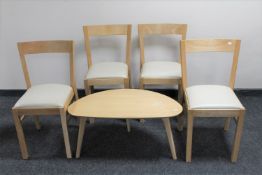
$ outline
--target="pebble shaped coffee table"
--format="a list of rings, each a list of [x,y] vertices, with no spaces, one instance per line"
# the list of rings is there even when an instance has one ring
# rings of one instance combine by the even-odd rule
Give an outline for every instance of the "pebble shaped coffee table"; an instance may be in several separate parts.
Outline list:
[[[170,123],[170,118],[177,116],[182,112],[182,106],[177,102],[171,98],[166,96],[159,93],[154,92],[146,90],[132,89],[120,89],[116,90],[109,90],[96,93],[89,95],[78,100],[69,106],[68,111],[72,115],[80,118],[78,138],[77,145],[76,158],[79,158],[80,156],[82,144],[85,128],[86,120],[89,118],[117,119],[162,119],[165,128],[173,159],[177,159],[176,154],[175,145],[173,140],[173,136]]]

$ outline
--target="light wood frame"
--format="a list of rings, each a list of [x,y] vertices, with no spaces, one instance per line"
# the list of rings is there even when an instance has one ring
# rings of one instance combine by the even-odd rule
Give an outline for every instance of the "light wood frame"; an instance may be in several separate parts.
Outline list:
[[[139,37],[140,57],[140,70],[142,70],[142,67],[145,62],[145,55],[144,40],[145,36],[160,35],[181,35],[182,39],[185,40],[186,38],[187,28],[187,24],[139,24],[138,27]],[[150,78],[144,78],[140,77],[140,89],[144,89],[145,84],[146,85],[178,85],[178,100],[182,105],[183,97],[183,93],[181,79],[175,78],[170,79]],[[180,63],[180,58],[179,61]]]
[[[71,102],[74,97],[78,100],[78,95],[76,87],[76,83],[74,73],[74,42],[70,40],[57,40],[55,41],[44,41],[22,42],[18,42],[18,48],[20,56],[20,59],[25,79],[27,88],[28,90],[31,86],[31,83],[28,68],[26,62],[26,55],[30,54],[53,53],[68,53],[70,58],[70,84],[73,90],[73,91],[65,102],[64,107],[60,108],[27,108],[13,107],[12,109],[13,117],[16,129],[22,156],[23,159],[28,159],[29,157],[27,146],[22,126],[22,121],[26,115],[35,116],[36,118],[35,123],[37,129],[40,129],[39,115],[60,115],[65,145],[67,158],[72,158],[72,154],[71,151],[69,138],[67,124],[67,110],[68,106]]]
[[[222,117],[226,118],[224,129],[226,131],[229,129],[230,119],[235,118],[237,123],[231,158],[232,163],[237,161],[237,159],[240,145],[240,141],[242,133],[244,121],[245,108],[241,109],[190,109],[188,103],[188,99],[185,93],[185,97],[187,108],[187,134],[186,157],[186,161],[191,163],[192,157],[192,146],[193,126],[193,122],[195,117]],[[224,39],[208,39],[206,40],[182,40],[180,43],[181,54],[182,72],[182,82],[184,91],[188,87],[187,80],[187,74],[186,57],[187,53],[202,52],[229,52],[233,53],[233,60],[230,78],[229,87],[234,89],[235,80],[240,47],[240,40]]]
[[[105,78],[85,79],[84,81],[85,91],[86,95],[91,94],[93,89],[94,89],[94,86],[113,85],[124,85],[124,88],[131,88],[131,39],[132,25],[130,24],[118,24],[113,25],[89,25],[83,26],[84,37],[85,41],[85,51],[86,49],[88,67],[89,69],[92,65],[92,56],[90,39],[91,37],[100,36],[121,35],[126,36],[126,56],[125,61],[128,67],[128,78]],[[130,123],[127,119],[126,121],[128,133],[130,130]],[[90,119],[90,122],[93,123],[95,119]]]
[[[92,79],[86,80],[84,81],[86,93],[87,95],[92,93],[91,89],[92,90],[93,86],[99,85],[112,85],[123,84],[125,88],[130,88],[131,84],[130,85],[131,67],[130,63],[131,49],[131,33],[132,27],[129,23],[128,25],[99,25],[85,26],[83,27],[85,42],[85,47],[87,55],[88,68],[92,67],[92,56],[90,38],[96,36],[101,36],[118,35],[122,35],[126,36],[126,60],[125,60],[128,67],[128,78],[114,78],[96,79]]]

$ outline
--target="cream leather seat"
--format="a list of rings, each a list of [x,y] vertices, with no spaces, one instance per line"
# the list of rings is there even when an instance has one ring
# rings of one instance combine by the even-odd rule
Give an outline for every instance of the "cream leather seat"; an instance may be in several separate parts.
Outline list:
[[[102,63],[97,63],[92,65],[89,70],[87,74],[86,79],[104,78],[128,78],[128,68],[127,64],[120,62],[100,62]]]
[[[41,85],[36,85],[29,88],[25,93],[17,102],[14,107],[15,108],[31,108],[29,109],[36,108],[60,108],[64,107],[65,103],[68,99],[74,93],[72,87],[68,86],[69,85],[57,84],[43,84]]]
[[[141,76],[143,78],[157,78],[162,79],[162,78],[166,79],[173,78],[181,78],[181,64],[177,63],[178,62],[164,61],[151,61],[149,62],[145,62],[142,67]]]
[[[193,86],[186,88],[186,91],[185,91],[188,102],[188,105],[189,109],[244,109],[244,108],[232,89],[230,87],[218,85],[196,85],[198,86]]]

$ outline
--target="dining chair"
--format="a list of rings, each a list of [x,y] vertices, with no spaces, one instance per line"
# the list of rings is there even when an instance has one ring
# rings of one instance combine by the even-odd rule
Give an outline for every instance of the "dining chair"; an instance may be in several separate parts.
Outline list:
[[[84,81],[86,95],[91,94],[95,86],[118,85],[122,85],[126,88],[131,88],[130,78],[131,76],[131,67],[130,63],[131,49],[131,31],[132,27],[130,24],[126,25],[119,24],[121,25],[91,25],[83,26],[84,35],[85,41],[85,46],[87,57],[88,67],[88,71],[86,77]],[[126,44],[125,49],[126,47],[125,63],[123,62],[110,61],[93,63],[91,48],[91,40],[90,42],[91,37],[100,37],[103,36],[122,36],[126,37]],[[129,120],[126,120],[127,128],[128,132],[130,131],[130,127]],[[95,119],[90,119],[90,122],[93,123]]]
[[[237,122],[233,146],[231,156],[231,161],[236,162],[237,160],[240,144],[244,121],[244,117],[245,109],[233,91],[234,87],[238,61],[240,46],[240,40],[222,39],[208,39],[206,40],[182,40],[180,48],[181,48],[182,77],[182,82],[185,95],[186,102],[187,108],[187,133],[186,156],[186,161],[191,163],[192,157],[192,146],[193,126],[193,122],[196,117],[222,117],[226,119],[224,127],[225,131],[229,129],[230,118],[234,118]],[[187,75],[187,55],[194,53],[200,53],[202,52],[222,52],[231,53],[233,57],[229,86],[219,85],[198,85],[188,86]]]
[[[12,110],[14,122],[19,142],[21,153],[23,159],[28,159],[29,157],[27,146],[22,125],[22,122],[25,116],[36,116],[36,125],[37,129],[40,129],[40,125],[38,115],[60,115],[66,153],[67,158],[72,158],[67,123],[67,108],[73,98],[78,99],[78,95],[76,87],[76,83],[74,75],[74,46],[73,41],[68,41],[44,41],[22,42],[18,42],[18,48],[22,67],[26,83],[27,89],[23,96],[19,99],[13,107]],[[26,60],[26,55],[37,54],[41,54],[43,53],[61,53],[68,54],[70,59],[70,85],[58,84],[48,84],[32,85],[30,79],[29,73]]]
[[[140,80],[140,89],[144,89],[144,85],[178,85],[178,101],[182,104],[183,97],[183,93],[181,81],[181,67],[180,60],[176,61],[145,61],[145,43],[144,41],[146,37],[160,35],[167,35],[180,36],[184,41],[186,38],[187,28],[187,24],[139,24],[138,27],[139,36],[140,56],[140,67],[141,71]]]
[[[145,61],[145,43],[144,41],[146,37],[155,36],[165,35],[180,36],[184,41],[186,38],[187,28],[187,24],[139,24],[138,27],[139,38],[140,56],[140,79],[139,83],[140,89],[144,89],[145,85],[178,85],[178,101],[181,105],[183,102],[183,93],[181,79],[181,67],[180,60],[176,61]],[[178,127],[183,124],[179,124],[183,121],[180,116],[177,119],[179,123],[177,129],[181,131],[183,129]],[[141,120],[142,123],[145,120]]]

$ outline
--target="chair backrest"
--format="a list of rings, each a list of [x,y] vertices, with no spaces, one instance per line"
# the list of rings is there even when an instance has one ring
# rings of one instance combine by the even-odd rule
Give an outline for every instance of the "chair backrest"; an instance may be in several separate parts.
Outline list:
[[[21,42],[17,43],[18,48],[23,71],[27,87],[27,88],[31,88],[31,83],[28,69],[26,61],[26,55],[32,54],[51,53],[68,53],[70,58],[70,84],[74,90],[76,96],[77,96],[75,76],[74,75],[74,42],[71,40],[57,40],[53,41],[39,41],[25,42]]]
[[[187,24],[139,24],[138,27],[139,38],[140,54],[140,60],[141,66],[144,64],[145,60],[144,37],[148,35],[181,35],[183,41],[184,40],[186,39],[187,28]]]
[[[120,24],[121,25],[91,25],[83,26],[84,35],[85,41],[85,50],[86,48],[88,66],[89,68],[92,64],[92,55],[91,50],[90,37],[95,36],[103,36],[118,35],[122,35],[126,36],[126,62],[130,72],[130,65],[131,47],[131,31],[132,27],[131,24],[124,25]]]
[[[187,70],[186,57],[187,53],[206,52],[229,52],[233,53],[233,61],[231,71],[229,86],[233,89],[234,87],[236,75],[238,59],[239,55],[240,45],[241,40],[225,39],[207,39],[203,40],[184,40],[180,41],[180,50],[182,69],[182,82],[184,90],[187,86]]]

